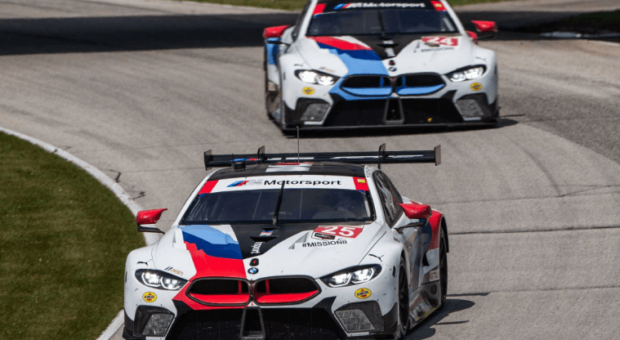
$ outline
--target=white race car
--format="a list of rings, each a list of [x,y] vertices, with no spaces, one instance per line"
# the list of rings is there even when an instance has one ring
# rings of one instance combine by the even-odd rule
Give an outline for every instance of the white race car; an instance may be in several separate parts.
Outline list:
[[[265,91],[267,114],[286,132],[296,128],[307,129],[389,128],[419,126],[491,125],[496,123],[499,114],[497,65],[494,52],[477,46],[478,33],[465,31],[458,18],[445,0],[413,0],[409,1],[371,0],[349,3],[330,0],[310,0],[302,12],[295,26],[278,26],[265,29]],[[498,31],[495,22],[473,21],[478,31],[488,35]]]
[[[215,156],[205,153],[205,166],[234,166],[211,173],[194,190],[171,228],[156,244],[132,251],[127,257],[125,279],[125,325],[123,337],[129,339],[329,339],[380,337],[398,338],[444,304],[448,279],[447,263],[448,241],[447,226],[442,213],[401,195],[384,172],[377,168],[356,164],[440,162],[440,150],[386,152],[383,146],[378,153],[368,152],[296,154],[264,154],[264,147],[255,155]],[[165,208],[140,212],[137,217],[138,229],[143,232],[162,232],[154,226]]]

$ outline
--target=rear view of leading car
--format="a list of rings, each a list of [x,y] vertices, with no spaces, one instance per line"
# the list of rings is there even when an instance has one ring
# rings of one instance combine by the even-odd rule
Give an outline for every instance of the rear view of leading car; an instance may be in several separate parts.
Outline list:
[[[270,27],[265,30],[265,96],[268,115],[286,132],[298,126],[302,129],[388,128],[414,126],[490,125],[496,122],[498,115],[496,56],[493,51],[477,46],[477,33],[465,31],[458,18],[444,0],[414,0],[410,1],[368,0],[347,3],[331,0],[310,0],[303,10],[295,26]],[[493,22],[474,22],[480,32],[493,32],[498,30]]]

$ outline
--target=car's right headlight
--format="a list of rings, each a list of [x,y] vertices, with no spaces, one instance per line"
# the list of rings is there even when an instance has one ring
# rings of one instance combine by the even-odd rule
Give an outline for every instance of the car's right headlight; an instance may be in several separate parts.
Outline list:
[[[474,66],[455,71],[448,74],[447,77],[453,82],[460,82],[468,80],[473,80],[481,77],[485,73],[486,67],[484,66]]]
[[[136,279],[143,284],[149,287],[167,290],[180,290],[188,281],[180,278],[158,270],[140,269],[135,272]]]
[[[381,271],[381,266],[377,265],[367,265],[363,266],[351,268],[326,276],[320,279],[326,284],[331,287],[341,287],[360,284],[365,283],[371,280],[377,276]]]
[[[311,84],[316,84],[320,85],[329,86],[335,84],[340,78],[326,73],[313,70],[297,70],[295,73],[298,78],[302,81]]]

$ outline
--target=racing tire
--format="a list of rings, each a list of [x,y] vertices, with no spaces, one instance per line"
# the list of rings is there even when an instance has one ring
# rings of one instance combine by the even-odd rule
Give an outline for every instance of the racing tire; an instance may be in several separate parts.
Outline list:
[[[264,90],[265,108],[267,116],[270,120],[273,120],[272,112],[270,110],[270,99],[271,95],[269,91],[269,88],[268,83],[269,85],[268,73],[267,68],[268,70],[268,62],[267,49],[265,46],[264,51],[264,60],[263,64],[264,72]]]
[[[400,339],[405,336],[409,328],[410,323],[409,312],[409,303],[408,282],[406,269],[404,261],[401,260],[399,271],[398,282],[398,321],[397,328],[395,336],[396,339]]]
[[[445,305],[445,301],[447,296],[448,276],[448,263],[447,254],[446,239],[444,233],[444,229],[440,227],[440,242],[439,257],[440,285],[441,291],[440,304],[439,308],[441,308]]]

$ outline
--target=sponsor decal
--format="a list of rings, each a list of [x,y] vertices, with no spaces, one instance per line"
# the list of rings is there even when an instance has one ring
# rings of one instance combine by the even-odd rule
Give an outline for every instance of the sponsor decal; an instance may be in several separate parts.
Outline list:
[[[366,192],[369,191],[368,185],[366,179],[361,177],[353,177],[354,185],[355,185],[355,189],[362,192]]]
[[[227,187],[238,187],[248,185],[260,185],[262,182],[259,180],[246,180],[244,181],[236,181],[228,185]]]
[[[432,0],[431,3],[436,10],[439,11],[443,12],[447,12],[447,9],[440,1]]]
[[[312,242],[306,242],[302,243],[302,247],[323,247],[328,246],[343,245],[348,244],[347,240],[334,240],[330,241]]]
[[[255,258],[251,260],[250,263],[251,266],[257,266],[259,263],[259,259],[257,258]]]
[[[370,290],[366,288],[361,288],[355,291],[355,297],[359,298],[360,299],[366,299],[370,297],[372,293],[371,290]]]
[[[273,230],[262,230],[262,231],[259,236],[262,237],[267,237],[272,236],[273,232]]]
[[[252,247],[251,254],[260,254],[260,249],[262,245],[265,242],[256,242]]]
[[[145,302],[151,303],[156,301],[157,300],[157,296],[155,293],[151,292],[145,292],[142,297]]]
[[[312,236],[312,237],[316,239],[327,240],[333,240],[337,237],[334,235],[330,235],[317,232],[314,232]]]
[[[253,268],[249,268],[247,272],[248,272],[248,273],[253,275],[258,273],[259,272],[258,268],[257,268],[251,267]]]
[[[287,185],[310,185],[314,186],[321,185],[342,185],[340,180],[326,181],[316,180],[312,181],[308,180],[288,180],[284,181]],[[281,179],[280,181],[274,180],[265,180],[263,184],[266,185],[274,185],[281,186],[283,181]]]
[[[459,38],[443,37],[439,37],[423,37],[422,40],[426,45],[433,47],[445,46],[454,47],[458,46],[459,42]]]
[[[315,229],[315,233],[319,233],[323,234],[343,237],[350,238],[355,238],[363,231],[363,227],[339,226],[320,226]]]
[[[439,270],[437,269],[432,271],[431,271],[429,276],[429,280],[431,281],[435,281],[439,280]]]
[[[169,271],[170,272],[178,275],[181,276],[183,275],[183,272],[179,270],[175,269],[172,267],[169,267],[165,268],[165,271]]]
[[[334,7],[334,10],[349,9],[365,9],[370,8],[368,9],[379,8],[424,8],[427,6],[423,3],[393,3],[383,2],[379,3],[365,2],[360,3],[343,3],[338,5]]]
[[[481,84],[477,82],[476,82],[472,84],[471,83],[470,89],[471,87],[471,90],[476,92],[482,90],[482,84]]]
[[[304,87],[302,90],[303,94],[308,95],[313,95],[315,93],[315,89],[311,87]]]

